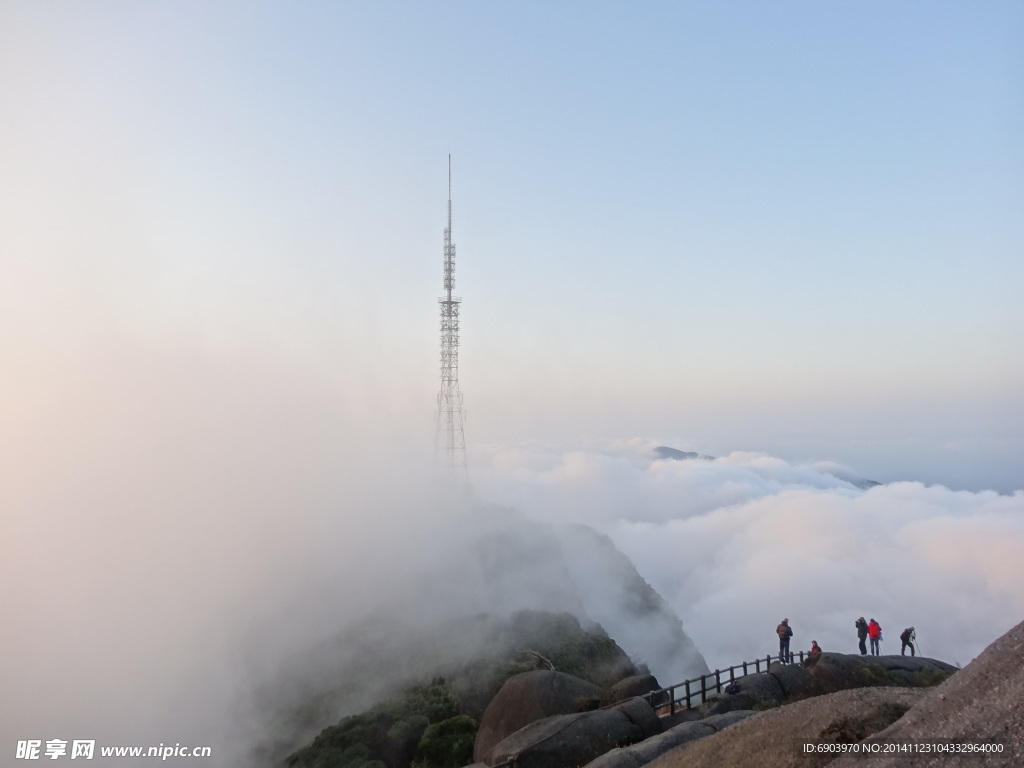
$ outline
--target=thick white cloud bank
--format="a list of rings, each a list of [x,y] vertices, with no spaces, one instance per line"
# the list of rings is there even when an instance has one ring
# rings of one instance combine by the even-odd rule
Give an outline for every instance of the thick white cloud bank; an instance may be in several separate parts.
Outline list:
[[[1024,490],[1007,495],[958,491],[903,481],[864,490],[841,478],[856,479],[855,473],[831,463],[797,464],[759,454],[735,453],[712,460],[658,460],[652,449],[660,443],[638,440],[585,451],[530,446],[490,448],[478,459],[473,476],[478,493],[542,519],[585,522],[607,534],[631,558],[640,572],[672,605],[713,669],[778,651],[774,627],[785,616],[794,628],[793,650],[808,649],[813,638],[826,650],[857,652],[854,622],[859,615],[877,619],[883,628],[882,653],[900,653],[899,632],[908,625],[916,626],[922,654],[965,665],[995,638],[1024,617]]]

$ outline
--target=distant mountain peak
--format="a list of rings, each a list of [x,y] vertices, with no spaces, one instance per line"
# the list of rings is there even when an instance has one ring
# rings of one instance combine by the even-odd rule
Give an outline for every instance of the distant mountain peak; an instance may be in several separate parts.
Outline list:
[[[818,470],[850,484],[862,490],[866,490],[883,484],[879,482],[864,478],[833,462],[820,462],[814,465]],[[656,460],[675,460],[679,461],[692,460],[712,461],[715,457],[677,449],[667,446],[658,446],[652,450]]]
[[[706,455],[702,455],[695,452],[682,451],[668,446],[659,446],[654,449],[657,459],[684,460],[712,460],[716,457]]]

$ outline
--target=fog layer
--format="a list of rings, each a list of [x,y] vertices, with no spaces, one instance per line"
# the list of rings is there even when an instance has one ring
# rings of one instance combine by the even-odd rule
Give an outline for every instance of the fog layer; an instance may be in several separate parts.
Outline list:
[[[899,653],[898,635],[905,626],[915,625],[923,653],[964,665],[996,637],[1024,618],[1024,493],[967,492],[903,481],[862,490],[841,477],[856,479],[856,471],[830,462],[794,463],[766,455],[737,452],[711,461],[655,460],[657,442],[634,440],[581,451],[533,445],[492,447],[479,473],[482,491],[544,519],[585,521],[606,533],[633,560],[641,574],[671,603],[712,668],[777,651],[774,627],[787,617],[795,630],[794,649],[809,648],[812,638],[827,650],[857,652],[854,621],[860,616],[877,619],[884,628],[883,653]]]

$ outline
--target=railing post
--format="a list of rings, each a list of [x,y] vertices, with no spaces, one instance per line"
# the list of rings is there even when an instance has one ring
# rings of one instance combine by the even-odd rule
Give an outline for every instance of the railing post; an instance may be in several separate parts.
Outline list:
[[[743,663],[743,674],[745,677],[748,673],[748,664],[745,660]]]
[[[669,689],[670,703],[670,715],[675,715],[675,686],[673,686]]]
[[[735,667],[730,665],[729,669],[730,679],[730,684],[734,683],[735,679],[735,677],[734,673]]]
[[[771,656],[770,653],[767,657],[766,662],[766,672],[769,668],[770,670],[771,660]]]
[[[707,693],[706,685],[707,675],[701,675],[701,702],[702,704],[706,703],[706,691]]]
[[[690,680],[686,680],[685,683],[686,708],[687,710],[691,708],[691,695]]]
[[[716,668],[715,672],[716,684],[716,692],[721,693],[721,685],[720,670]]]

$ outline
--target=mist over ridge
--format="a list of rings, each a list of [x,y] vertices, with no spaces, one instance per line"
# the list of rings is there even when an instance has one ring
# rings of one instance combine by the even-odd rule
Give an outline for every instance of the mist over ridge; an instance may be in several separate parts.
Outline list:
[[[239,678],[248,682],[250,693],[239,701],[241,716],[235,726],[249,734],[249,748],[281,757],[309,741],[323,728],[372,705],[406,685],[480,666],[485,658],[508,665],[525,649],[510,642],[513,637],[528,636],[516,622],[551,621],[558,615],[571,616],[584,630],[610,637],[638,664],[669,680],[695,676],[709,669],[671,609],[606,538],[586,526],[553,524],[527,517],[516,510],[449,498],[450,512],[433,516],[429,550],[413,554],[408,562],[359,567],[362,573],[350,573],[348,591],[374,590],[373,602],[357,612],[332,610],[330,598],[315,613],[299,594],[278,614],[261,618],[239,640],[265,666],[249,668]],[[295,638],[287,656],[263,640],[266,633],[274,634],[281,625],[309,628]],[[396,531],[388,536],[389,546],[417,549],[423,529],[412,537]],[[371,575],[380,567],[392,570],[395,590],[380,590]],[[239,761],[246,750],[238,745]]]

